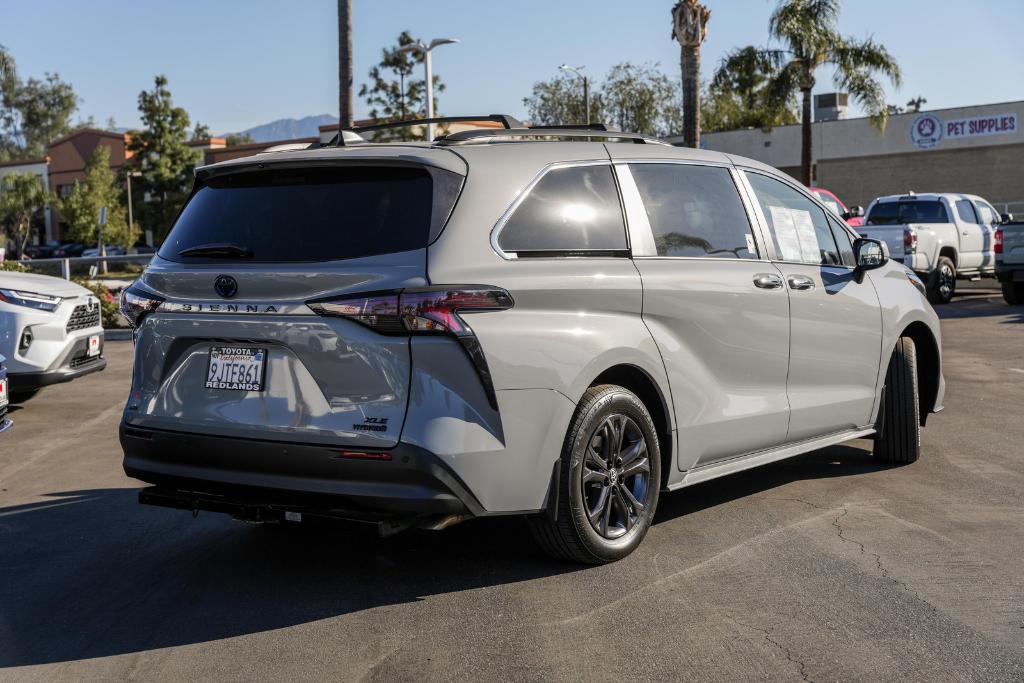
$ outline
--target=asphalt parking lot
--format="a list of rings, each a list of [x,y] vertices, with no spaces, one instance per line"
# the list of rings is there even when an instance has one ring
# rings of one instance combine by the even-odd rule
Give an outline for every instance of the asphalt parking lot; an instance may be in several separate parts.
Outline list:
[[[130,377],[131,342],[107,342],[108,370],[46,391],[12,412],[16,427],[0,440],[0,679],[37,680],[129,679],[234,680],[261,678],[410,679],[853,680],[1022,680],[1024,662],[1024,310],[1008,308],[989,281],[965,286],[955,302],[942,309],[947,392],[946,411],[930,419],[918,464],[885,469],[872,464],[868,442],[856,442],[663,496],[656,524],[637,553],[613,565],[588,569],[557,563],[541,555],[518,519],[479,520],[441,532],[410,532],[382,540],[360,527],[264,528],[213,515],[141,507],[135,502],[139,483],[122,475],[116,428]]]

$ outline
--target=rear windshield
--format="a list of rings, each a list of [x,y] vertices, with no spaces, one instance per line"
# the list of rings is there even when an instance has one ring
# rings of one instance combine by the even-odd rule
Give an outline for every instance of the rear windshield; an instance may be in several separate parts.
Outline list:
[[[870,225],[891,225],[911,223],[946,223],[950,222],[945,206],[939,200],[914,200],[910,201],[903,201],[878,203],[870,210],[865,222]]]
[[[243,173],[212,178],[191,197],[158,253],[163,258],[177,261],[238,259],[266,262],[292,262],[348,259],[425,248],[430,241],[434,198],[432,174],[422,167],[360,167],[306,168]],[[447,207],[449,212],[455,197],[451,197]]]

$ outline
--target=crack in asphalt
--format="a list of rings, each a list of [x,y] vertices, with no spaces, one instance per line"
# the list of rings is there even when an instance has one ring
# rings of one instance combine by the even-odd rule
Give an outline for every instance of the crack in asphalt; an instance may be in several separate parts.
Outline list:
[[[840,514],[836,516],[832,523],[837,531],[837,535],[842,541],[852,543],[858,546],[861,554],[866,554],[870,555],[874,558],[878,572],[884,578],[892,582],[912,596],[912,597],[925,605],[934,613],[938,613],[938,608],[920,596],[920,594],[906,583],[890,575],[888,571],[883,564],[880,554],[868,551],[863,543],[846,535],[842,526],[839,521],[849,513],[848,507],[844,505]]]
[[[874,558],[877,571],[884,578],[892,582],[905,591],[912,597],[926,606],[934,613],[938,613],[938,608],[926,600],[908,584],[890,575],[879,554],[867,550],[864,543],[848,536],[840,521],[844,517],[850,512],[848,506],[844,504],[840,512],[832,521],[832,525],[836,530],[836,534],[841,541],[854,544],[858,547],[861,554],[870,555]],[[801,498],[789,497],[766,497],[760,497],[765,500],[791,502],[796,502],[817,510],[827,510],[835,508],[826,508]]]
[[[790,649],[772,637],[770,629],[766,629],[742,622],[731,616],[726,616],[729,620],[738,625],[761,633],[765,640],[780,650],[781,650],[788,661],[798,666],[798,672],[803,680],[813,683],[808,674],[805,663],[801,660],[794,657]]]

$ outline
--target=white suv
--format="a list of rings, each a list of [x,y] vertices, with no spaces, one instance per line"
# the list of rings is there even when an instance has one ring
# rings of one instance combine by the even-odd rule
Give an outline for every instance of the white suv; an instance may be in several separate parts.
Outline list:
[[[105,368],[106,362],[102,355],[104,337],[99,300],[86,289],[74,283],[58,278],[26,273],[0,272],[0,352],[6,359],[12,402],[20,402],[34,395],[41,387],[70,380]]]

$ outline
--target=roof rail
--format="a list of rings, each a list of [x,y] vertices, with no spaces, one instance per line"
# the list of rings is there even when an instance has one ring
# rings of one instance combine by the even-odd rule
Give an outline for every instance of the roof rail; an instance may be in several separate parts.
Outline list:
[[[529,128],[524,127],[520,128],[481,130],[469,130],[457,132],[437,139],[437,144],[444,145],[452,145],[470,141],[501,137],[584,138],[618,139],[631,141],[636,144],[650,144],[669,145],[669,143],[654,137],[638,134],[603,129],[603,124],[595,124],[602,125],[602,129],[573,126],[568,127],[556,126]]]
[[[581,129],[585,130],[604,131],[608,131],[607,125],[603,123],[591,123],[587,124],[565,124],[539,125],[528,126],[532,129],[559,130],[564,130],[569,129],[576,130]]]
[[[490,121],[502,124],[504,129],[522,128],[526,126],[514,117],[503,114],[491,114],[476,116],[460,116],[425,118],[402,120],[355,127],[344,129],[359,134],[366,132],[396,128],[410,127],[429,124],[437,124],[467,122]],[[345,142],[339,131],[325,146],[344,146]]]

